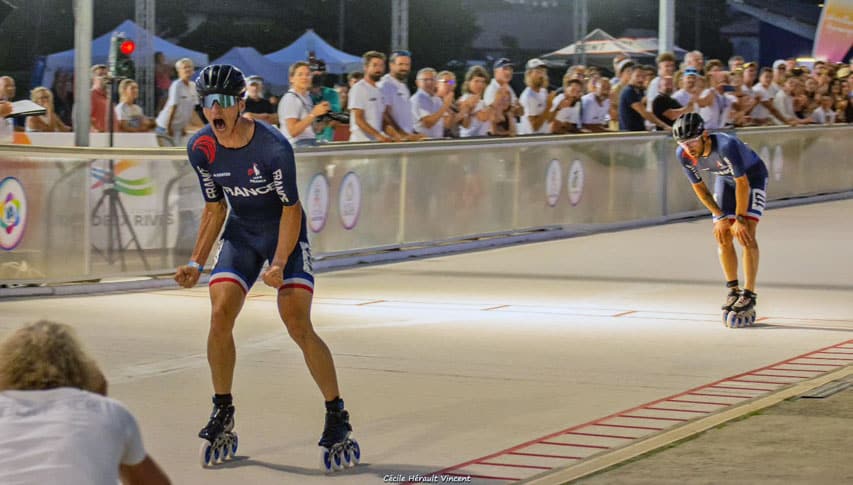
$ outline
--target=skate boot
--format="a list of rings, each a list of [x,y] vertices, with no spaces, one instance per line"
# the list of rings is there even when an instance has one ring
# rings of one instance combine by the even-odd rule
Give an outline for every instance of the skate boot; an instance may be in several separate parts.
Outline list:
[[[200,450],[200,462],[203,467],[213,466],[235,457],[238,445],[238,435],[233,430],[235,423],[234,419],[235,409],[233,405],[214,404],[208,424],[200,430],[198,436],[203,439]]]
[[[744,289],[740,296],[729,312],[726,318],[726,323],[729,328],[736,328],[750,326],[754,324],[756,315],[755,310],[755,306],[757,302],[757,295],[749,290]]]
[[[721,306],[722,314],[722,319],[725,326],[729,328],[729,324],[727,320],[728,315],[731,311],[733,307],[740,297],[740,292],[736,286],[729,286],[729,292],[725,304]]]
[[[321,469],[327,473],[340,470],[345,467],[351,467],[357,465],[360,460],[360,447],[356,440],[350,438],[352,427],[349,422],[349,413],[343,409],[343,403],[341,400],[339,410],[327,410],[324,430],[318,444],[321,448]]]

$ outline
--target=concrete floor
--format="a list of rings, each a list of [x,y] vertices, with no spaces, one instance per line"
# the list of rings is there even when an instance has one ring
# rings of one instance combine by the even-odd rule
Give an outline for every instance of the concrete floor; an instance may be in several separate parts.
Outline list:
[[[640,405],[849,340],[853,334],[853,260],[847,253],[853,245],[852,200],[768,211],[758,230],[762,256],[758,287],[760,327],[748,329],[724,329],[718,310],[726,295],[708,220],[668,225],[318,275],[313,311],[313,323],[334,354],[344,397],[363,453],[361,466],[331,476],[320,473],[317,443],[323,425],[322,399],[277,316],[272,291],[258,283],[252,291],[237,324],[238,362],[234,390],[240,446],[237,460],[211,470],[198,465],[198,430],[207,420],[212,392],[205,354],[209,305],[206,288],[84,297],[10,301],[0,304],[0,334],[41,317],[73,324],[108,375],[111,395],[127,404],[140,421],[147,449],[177,484],[384,483],[448,469],[496,477],[499,484],[541,472],[543,468],[455,466]]]

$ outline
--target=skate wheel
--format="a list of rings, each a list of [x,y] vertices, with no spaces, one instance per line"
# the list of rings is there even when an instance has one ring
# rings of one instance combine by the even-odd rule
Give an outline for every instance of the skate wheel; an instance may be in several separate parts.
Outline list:
[[[344,456],[344,450],[342,446],[332,453],[332,466],[335,471],[341,470],[345,467]]]
[[[349,453],[350,457],[350,466],[355,466],[359,464],[361,455],[360,448],[358,442],[354,440],[350,440],[348,448]]]
[[[232,458],[236,456],[236,454],[238,447],[238,436],[236,432],[232,433],[232,437],[230,449],[230,455]]]
[[[731,311],[729,312],[728,312],[725,318],[725,323],[726,327],[731,328],[736,328],[736,319],[737,315],[735,312]]]
[[[332,454],[329,449],[325,448],[326,447],[321,447],[321,468],[325,473],[329,473],[333,471],[332,458]]]
[[[211,463],[213,459],[213,453],[211,443],[206,440],[202,442],[200,450],[200,463],[202,467],[208,467]]]

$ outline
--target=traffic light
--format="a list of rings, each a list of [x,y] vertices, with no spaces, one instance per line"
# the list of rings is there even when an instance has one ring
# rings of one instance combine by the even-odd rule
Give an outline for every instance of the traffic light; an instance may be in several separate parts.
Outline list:
[[[126,78],[134,78],[135,74],[135,66],[131,57],[136,47],[134,41],[125,37],[125,34],[116,32],[112,35],[109,57],[109,68],[111,77]]]

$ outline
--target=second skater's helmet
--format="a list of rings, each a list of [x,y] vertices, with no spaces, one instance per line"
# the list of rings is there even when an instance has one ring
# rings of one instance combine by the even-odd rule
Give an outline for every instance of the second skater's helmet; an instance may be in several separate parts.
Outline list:
[[[672,127],[672,134],[674,139],[678,142],[695,138],[701,135],[705,129],[704,126],[704,120],[699,114],[691,112],[682,115],[675,121]]]
[[[226,64],[213,64],[202,69],[195,81],[196,90],[199,96],[202,97],[212,94],[221,94],[235,96],[241,96],[245,90],[246,84],[244,76],[240,70],[234,66]]]

